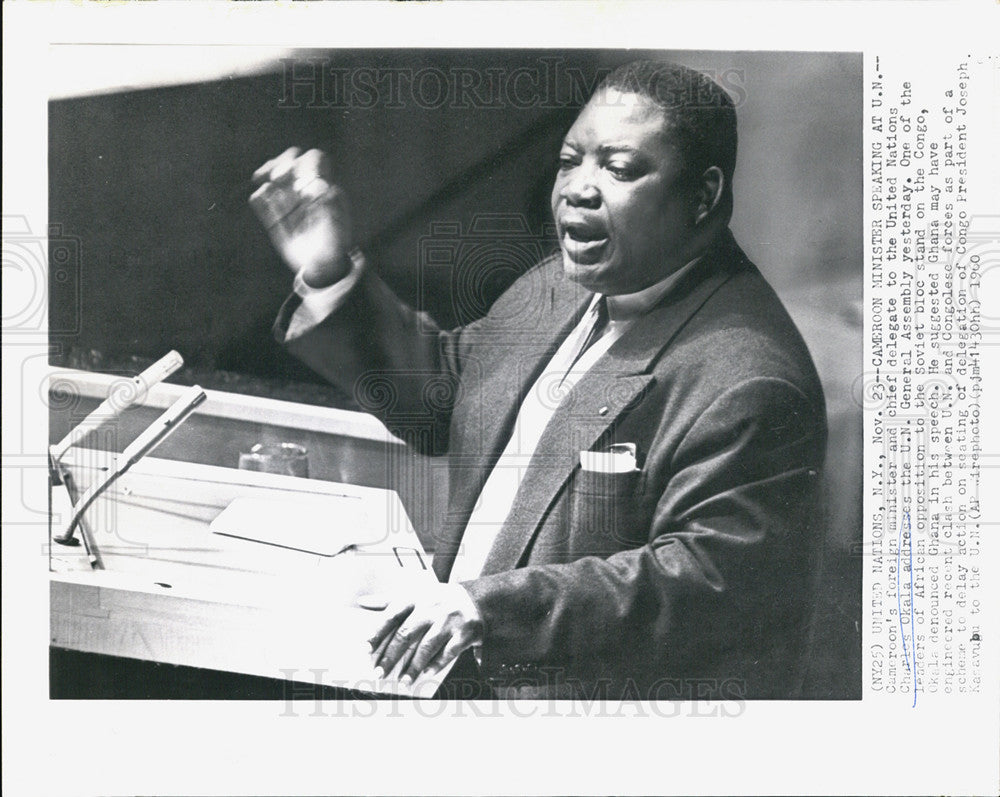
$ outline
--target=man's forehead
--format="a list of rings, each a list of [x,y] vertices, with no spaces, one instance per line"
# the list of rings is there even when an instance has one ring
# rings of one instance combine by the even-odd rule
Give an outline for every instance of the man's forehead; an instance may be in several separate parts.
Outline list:
[[[623,126],[639,126],[666,131],[669,127],[669,112],[652,99],[637,93],[611,87],[600,89],[594,94],[580,113],[574,123],[573,128],[597,128],[603,131]]]

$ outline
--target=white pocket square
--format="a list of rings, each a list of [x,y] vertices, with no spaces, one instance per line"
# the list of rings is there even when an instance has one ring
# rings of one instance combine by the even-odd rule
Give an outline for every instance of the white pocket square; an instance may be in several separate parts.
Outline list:
[[[607,450],[601,451],[580,450],[580,464],[582,469],[586,471],[612,474],[632,472],[638,470],[636,459],[636,446],[633,442],[611,445]]]

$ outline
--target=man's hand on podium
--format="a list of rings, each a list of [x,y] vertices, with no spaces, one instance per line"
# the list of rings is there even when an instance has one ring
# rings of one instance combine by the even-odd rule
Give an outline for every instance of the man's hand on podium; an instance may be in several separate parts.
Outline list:
[[[475,604],[461,584],[433,584],[419,594],[395,597],[372,595],[361,597],[358,602],[363,608],[384,612],[384,623],[369,640],[373,662],[384,674],[391,673],[399,661],[408,662],[401,677],[401,683],[410,684],[422,676],[432,677],[467,649],[482,642],[483,623]]]

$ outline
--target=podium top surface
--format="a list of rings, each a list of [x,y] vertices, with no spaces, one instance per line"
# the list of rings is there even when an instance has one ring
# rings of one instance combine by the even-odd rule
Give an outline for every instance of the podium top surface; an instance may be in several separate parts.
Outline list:
[[[395,491],[181,462],[146,458],[122,475],[85,515],[105,569],[92,570],[83,549],[51,544],[52,644],[78,650],[277,677],[297,667],[313,680],[316,668],[327,668],[331,683],[384,692],[412,694],[392,677],[375,679],[365,640],[381,622],[380,614],[357,607],[360,595],[425,586],[435,580],[429,562]],[[330,534],[344,534],[347,523],[360,544],[341,554],[323,555],[212,532],[211,524],[236,498],[279,503],[297,500],[332,514],[315,522],[329,524]],[[81,492],[106,472],[115,454],[76,448],[63,461]],[[69,518],[70,507],[65,485],[53,486],[53,535],[58,535]],[[417,684],[425,695],[435,684]]]

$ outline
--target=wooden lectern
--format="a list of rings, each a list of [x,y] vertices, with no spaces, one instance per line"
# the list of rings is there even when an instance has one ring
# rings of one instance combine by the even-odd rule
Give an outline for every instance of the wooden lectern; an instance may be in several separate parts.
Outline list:
[[[395,489],[246,471],[197,461],[214,439],[194,425],[176,431],[173,452],[190,452],[191,460],[146,457],[123,475],[86,511],[85,520],[100,557],[99,569],[93,568],[84,548],[50,544],[51,644],[57,648],[405,696],[432,697],[442,676],[403,688],[393,675],[378,680],[369,659],[367,640],[381,622],[380,614],[356,606],[358,596],[400,588],[416,589],[434,579],[428,556]],[[365,415],[211,392],[197,414],[203,429],[241,419],[259,432],[267,426],[272,437],[294,430],[296,419],[310,419],[313,445],[336,447],[353,433],[355,455],[359,438],[396,462],[407,461],[399,443]],[[343,553],[326,555],[299,549],[294,527],[288,530],[289,546],[284,547],[281,529],[272,535],[270,544],[213,532],[212,523],[236,499],[282,505],[297,501],[331,510],[313,521],[355,544]],[[80,494],[105,472],[117,452],[76,446],[61,461]],[[62,389],[70,379],[80,395],[99,402],[114,377],[62,372],[57,376]],[[64,531],[73,504],[65,484],[52,486],[52,537]],[[183,388],[160,384],[142,402],[146,408],[166,406]],[[131,435],[122,422],[114,432],[125,444]],[[316,417],[336,420],[337,424],[317,429]]]

